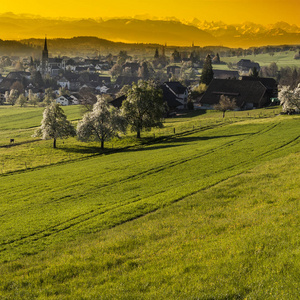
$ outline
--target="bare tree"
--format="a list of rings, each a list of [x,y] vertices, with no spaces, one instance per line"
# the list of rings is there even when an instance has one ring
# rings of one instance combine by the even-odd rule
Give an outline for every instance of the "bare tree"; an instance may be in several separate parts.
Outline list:
[[[93,105],[97,102],[97,98],[93,92],[90,88],[84,87],[85,88],[81,88],[79,92],[81,100],[80,99],[80,104],[82,104],[86,112],[87,111],[91,111],[93,107]]]
[[[223,119],[225,116],[225,112],[228,110],[233,110],[237,107],[236,104],[236,100],[234,99],[231,100],[228,96],[221,95],[220,98],[220,100],[218,104],[214,105],[214,109],[223,112]]]
[[[110,73],[113,77],[116,77],[122,74],[122,66],[119,64],[117,63],[111,68]]]
[[[17,90],[18,94],[18,96],[23,93],[24,93],[24,88],[23,84],[19,81],[17,81],[13,83],[10,88],[11,89]]]

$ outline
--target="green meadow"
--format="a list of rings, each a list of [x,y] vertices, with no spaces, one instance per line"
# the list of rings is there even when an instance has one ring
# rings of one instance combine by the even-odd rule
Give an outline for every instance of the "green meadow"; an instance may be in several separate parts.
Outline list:
[[[241,59],[249,59],[253,61],[257,62],[262,66],[268,66],[273,62],[275,62],[279,68],[284,67],[299,67],[299,60],[295,60],[294,57],[296,53],[295,51],[287,51],[283,52],[274,52],[274,56],[267,53],[263,54],[252,55],[248,55],[239,57],[222,57],[221,60],[227,63],[231,62],[232,63],[236,63]]]
[[[102,153],[97,144],[84,144],[72,138],[58,142],[58,150],[51,149],[51,141],[42,141],[31,137],[35,127],[39,125],[42,112],[41,108],[0,108],[0,115],[0,227],[0,299],[295,299],[299,299],[300,257],[299,221],[300,179],[300,117],[279,115],[279,108],[227,113],[224,120],[219,112],[191,112],[172,119],[166,119],[164,128],[142,133],[142,140],[136,140],[133,134],[108,142]],[[80,118],[80,109],[68,106],[64,111],[74,123]],[[20,133],[13,146],[6,137]]]

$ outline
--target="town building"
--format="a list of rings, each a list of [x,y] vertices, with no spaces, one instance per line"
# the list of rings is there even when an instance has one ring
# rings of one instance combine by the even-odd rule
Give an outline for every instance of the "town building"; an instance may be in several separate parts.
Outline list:
[[[264,107],[270,104],[270,97],[268,94],[267,89],[260,81],[252,80],[237,80],[217,79],[213,79],[200,101],[200,105],[202,109],[213,109],[214,105],[218,104],[222,95],[229,97],[230,99],[234,99],[238,108],[242,110],[247,109],[259,108]]]

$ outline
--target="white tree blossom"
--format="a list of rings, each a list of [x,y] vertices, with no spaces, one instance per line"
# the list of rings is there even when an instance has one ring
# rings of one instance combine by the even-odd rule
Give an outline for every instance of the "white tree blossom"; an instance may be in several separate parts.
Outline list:
[[[92,111],[88,112],[84,115],[82,120],[78,123],[77,130],[77,136],[79,140],[84,141],[88,141],[92,140],[96,141],[101,142],[101,149],[105,148],[104,147],[104,142],[109,140],[114,137],[118,135],[119,132],[125,133],[126,129],[126,123],[125,118],[121,116],[119,110],[109,104],[108,100],[104,97],[98,96],[97,101],[94,105]]]
[[[7,102],[13,106],[13,104],[14,106],[18,98],[18,91],[15,89],[11,89],[9,95],[8,99],[7,97]]]
[[[38,104],[39,100],[38,96],[33,94],[32,90],[30,89],[29,88],[28,97],[28,102],[30,105],[34,105],[34,106]]]
[[[53,148],[56,148],[56,140],[59,138],[66,138],[70,136],[75,136],[76,132],[73,126],[67,118],[59,104],[53,102],[48,106],[45,109],[43,113],[43,118],[41,122],[41,127],[35,132],[34,136],[42,136],[42,139],[53,139]]]
[[[288,87],[290,86],[283,86],[280,91],[278,96],[280,100],[280,103],[284,112],[289,112],[287,111],[293,110],[297,112],[300,112],[300,84],[298,84],[298,86],[293,90]]]

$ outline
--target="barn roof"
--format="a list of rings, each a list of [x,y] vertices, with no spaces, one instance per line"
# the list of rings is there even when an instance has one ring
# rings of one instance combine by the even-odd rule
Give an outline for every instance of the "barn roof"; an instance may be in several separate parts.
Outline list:
[[[169,82],[165,82],[164,85],[166,86],[172,91],[176,94],[178,95],[179,94],[184,94],[187,89],[187,88],[183,86],[180,82],[175,81],[171,81]]]
[[[276,80],[272,78],[256,77],[247,76],[243,76],[242,79],[244,81],[258,81],[262,83],[267,89],[275,89],[277,88],[277,84]]]
[[[109,103],[114,106],[114,107],[119,108],[122,106],[123,100],[124,102],[127,98],[127,96],[125,95],[121,95],[123,96],[118,97],[113,100],[112,99]]]
[[[266,87],[259,81],[247,81],[237,80],[217,79],[213,79],[209,86],[207,90],[200,101],[201,104],[215,105],[219,102],[221,94],[235,99],[237,106],[242,107],[247,103],[251,103],[261,106],[263,98],[266,92]]]
[[[162,85],[161,88],[163,92],[163,98],[164,102],[167,102],[168,107],[171,109],[173,109],[177,107],[182,105],[182,103],[177,100],[176,99],[176,95],[170,91],[170,90],[166,85]]]

